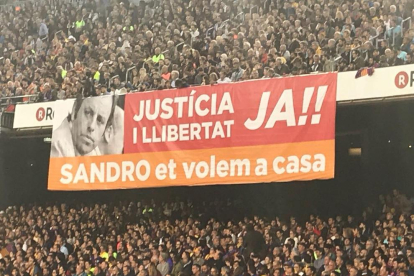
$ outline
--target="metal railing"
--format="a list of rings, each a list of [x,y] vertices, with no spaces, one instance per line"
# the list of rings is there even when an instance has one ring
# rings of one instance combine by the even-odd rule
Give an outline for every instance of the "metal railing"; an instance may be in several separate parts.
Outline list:
[[[410,17],[407,18],[403,20],[402,19],[401,26],[401,37],[405,36],[404,35],[404,23],[407,22],[408,22],[408,29],[411,29],[412,22],[412,18]]]
[[[237,20],[240,16],[243,23],[245,19],[244,12],[240,12],[239,14],[235,15],[232,19],[228,19],[224,21],[218,26],[217,30],[223,29],[224,27],[228,28],[227,27],[233,20]],[[215,28],[214,26],[210,28],[206,31],[206,38],[210,37],[209,36],[208,33],[213,29]],[[252,12],[252,9],[257,8],[258,10],[258,6],[255,6],[250,9],[250,12]],[[242,24],[238,25],[241,26]]]
[[[394,32],[392,32],[392,47],[396,46],[395,45],[395,36],[396,36]]]
[[[223,21],[219,27],[218,28],[218,29],[222,29],[222,28],[227,26],[228,24],[229,21],[230,23],[230,19],[226,19],[228,20]]]
[[[209,36],[209,33],[212,29],[213,31],[215,27],[214,26],[210,28],[206,31],[206,38],[210,37]]]
[[[137,67],[135,66],[128,68],[126,72],[126,76],[125,80],[126,78],[125,83],[128,83],[129,72]]]
[[[250,15],[252,18],[252,13],[253,9],[256,9],[256,13],[258,13],[258,9],[259,10],[257,5],[256,5],[250,8]]]
[[[30,95],[12,96],[6,97],[2,97],[0,98],[0,102],[3,103],[5,101],[9,101],[17,99],[21,99],[28,98],[28,100],[26,101],[15,101],[15,103],[20,102],[26,102],[24,103],[34,102],[34,100],[39,96],[36,94],[32,94]]]
[[[339,57],[334,58],[332,61],[334,65],[334,67],[333,65],[330,72],[332,72],[337,71],[338,63],[342,58],[343,60],[342,56],[337,56]]]
[[[379,43],[385,40],[386,39],[377,39],[376,42],[376,48],[378,48]]]
[[[395,42],[395,34],[393,33],[393,29],[396,27],[392,27],[385,31],[384,35],[384,39],[385,39],[390,42],[389,39],[390,39],[388,35],[388,31],[390,34],[391,37],[392,35],[392,42],[391,46],[393,46],[394,48]]]
[[[370,41],[372,46],[373,46],[375,42],[376,46],[377,48],[378,46],[378,39],[377,39],[380,35],[377,31],[377,35],[373,37],[370,37],[369,41]]]
[[[227,35],[228,31],[228,25],[230,21],[230,19],[226,19],[228,20],[223,21],[219,27],[218,27],[217,31],[222,30],[224,28],[223,34]]]
[[[109,79],[109,88],[111,86],[112,80],[118,77],[119,79],[119,75],[116,75],[112,77]]]
[[[184,42],[182,42],[178,44],[175,46],[176,53],[178,51],[178,47],[186,43]]]
[[[263,10],[265,11],[267,3],[272,0],[265,0],[263,6]],[[270,7],[269,5],[269,9],[270,11]]]
[[[369,41],[374,42],[372,41],[380,36],[380,35],[381,34],[377,34],[376,36],[370,38]]]
[[[388,29],[387,31],[387,29],[385,30],[384,35],[384,39],[387,39],[388,33],[388,31],[394,29],[392,28]]]
[[[243,23],[245,21],[245,17],[244,12],[240,12],[240,13],[236,15],[233,19],[236,19],[241,16],[242,18],[241,22],[242,21]]]
[[[37,94],[34,94],[30,95],[15,96],[5,97],[1,97],[0,100],[0,112],[4,110],[7,106],[15,104],[25,104],[34,103],[38,97],[38,95]]]
[[[34,94],[30,95],[14,96],[0,98],[0,126],[5,128],[9,128],[11,129],[13,128],[14,120],[14,110],[12,111],[6,111],[6,108],[10,106],[15,106],[18,104],[30,104],[35,102],[38,98],[38,94]]]

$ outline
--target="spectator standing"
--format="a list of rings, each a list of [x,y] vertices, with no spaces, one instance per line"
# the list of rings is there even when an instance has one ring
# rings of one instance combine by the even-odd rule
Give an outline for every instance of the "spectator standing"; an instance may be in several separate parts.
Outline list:
[[[259,232],[254,230],[252,224],[248,224],[247,226],[246,224],[246,233],[243,240],[243,246],[245,249],[244,255],[247,259],[252,253],[255,254],[263,254],[264,245],[264,241],[263,237]]]

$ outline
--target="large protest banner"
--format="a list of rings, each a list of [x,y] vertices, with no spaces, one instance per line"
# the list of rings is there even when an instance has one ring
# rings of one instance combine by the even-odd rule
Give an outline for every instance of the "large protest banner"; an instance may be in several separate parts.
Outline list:
[[[336,91],[337,73],[323,74],[262,80],[141,93],[128,94],[124,97],[107,96],[77,100],[69,107],[56,107],[54,123],[48,185],[49,190],[91,190],[196,185],[277,182],[300,180],[327,179],[334,177]],[[64,112],[63,116],[56,113]]]

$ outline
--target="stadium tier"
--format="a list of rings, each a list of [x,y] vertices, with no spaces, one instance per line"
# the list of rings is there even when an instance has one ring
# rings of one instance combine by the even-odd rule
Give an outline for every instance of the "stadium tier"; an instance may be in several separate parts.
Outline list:
[[[414,0],[37,0],[0,0],[0,276],[414,276],[414,189],[412,183],[414,176],[414,88]]]
[[[265,0],[243,1],[214,0],[210,1],[192,0],[155,1],[143,0],[120,1],[110,0],[93,0],[77,1],[61,0],[31,1],[11,2],[2,6],[0,46],[0,87],[3,106],[7,103],[33,101],[39,102],[70,98],[112,94],[216,84],[255,79],[271,78],[322,72],[364,70],[363,74],[371,75],[375,69],[413,63],[412,57],[414,33],[411,24],[414,14],[413,1],[333,1],[291,0],[287,1]]]

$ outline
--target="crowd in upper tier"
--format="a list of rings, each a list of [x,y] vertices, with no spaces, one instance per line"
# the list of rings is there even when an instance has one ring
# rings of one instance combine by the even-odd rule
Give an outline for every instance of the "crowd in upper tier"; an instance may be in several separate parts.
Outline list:
[[[0,97],[23,96],[12,101],[49,101],[75,97],[80,94],[85,97],[106,94],[123,93],[242,81],[252,79],[279,77],[320,72],[357,70],[366,67],[383,67],[414,63],[414,28],[410,28],[414,15],[414,1],[407,0],[174,0],[42,0],[21,2],[0,7]]]

